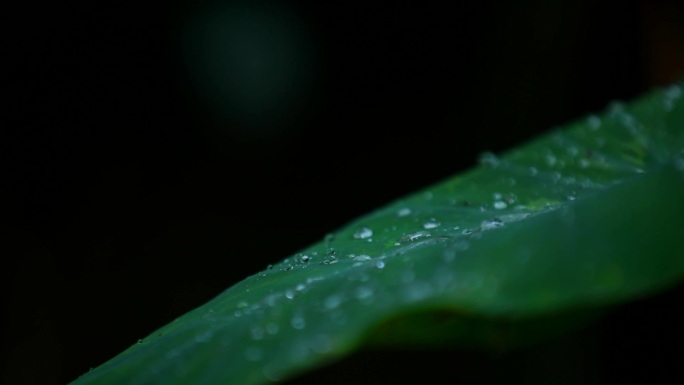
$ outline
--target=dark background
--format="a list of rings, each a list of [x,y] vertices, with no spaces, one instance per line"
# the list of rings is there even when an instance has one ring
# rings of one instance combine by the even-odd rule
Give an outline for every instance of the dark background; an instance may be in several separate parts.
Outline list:
[[[63,384],[108,359],[157,328],[210,299],[235,282],[322,238],[328,232],[376,207],[474,165],[479,152],[498,152],[521,143],[549,128],[602,108],[613,99],[629,99],[680,77],[684,68],[684,7],[668,1],[518,1],[496,6],[475,2],[315,2],[226,2],[169,1],[55,2],[17,6],[2,13],[2,93],[6,100],[0,108],[0,242],[2,298],[2,382],[9,384]]]

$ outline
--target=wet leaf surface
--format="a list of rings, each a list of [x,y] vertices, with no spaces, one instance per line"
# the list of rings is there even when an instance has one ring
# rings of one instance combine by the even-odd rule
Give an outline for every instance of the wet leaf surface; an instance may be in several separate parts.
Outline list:
[[[256,384],[282,380],[341,358],[366,343],[402,344],[464,343],[494,348],[531,338],[540,321],[552,329],[562,329],[591,318],[597,309],[643,296],[674,285],[684,276],[684,261],[680,252],[684,230],[684,107],[680,85],[657,91],[631,104],[612,103],[604,113],[579,120],[500,156],[484,152],[476,168],[396,201],[329,234],[323,240],[238,283],[209,302],[156,331],[116,357],[76,380],[73,384],[233,384]],[[513,325],[523,333],[501,333],[503,325]]]

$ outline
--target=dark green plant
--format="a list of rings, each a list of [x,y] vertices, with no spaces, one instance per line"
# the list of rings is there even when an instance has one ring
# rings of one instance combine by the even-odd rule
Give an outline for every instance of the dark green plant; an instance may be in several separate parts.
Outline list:
[[[599,316],[602,309],[666,289],[679,282],[684,274],[684,258],[673,250],[682,249],[684,229],[684,105],[681,85],[674,85],[627,104],[613,102],[603,114],[588,116],[502,155],[483,153],[478,167],[396,201],[329,234],[325,239],[238,283],[204,305],[167,324],[111,360],[76,380],[73,384],[255,384],[284,379],[338,359],[363,345],[455,345],[502,349],[545,339]]]

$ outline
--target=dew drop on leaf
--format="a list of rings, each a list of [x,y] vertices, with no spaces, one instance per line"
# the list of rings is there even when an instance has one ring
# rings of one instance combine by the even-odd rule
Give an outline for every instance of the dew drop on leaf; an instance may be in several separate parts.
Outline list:
[[[373,230],[367,227],[363,227],[356,231],[353,236],[356,239],[365,239],[369,238],[373,236]]]
[[[442,224],[440,222],[433,218],[429,219],[423,223],[423,228],[426,229],[433,229],[438,227]]]
[[[492,219],[487,219],[483,221],[482,220],[481,226],[480,226],[482,230],[489,230],[497,228],[504,226],[504,222],[500,219],[496,218],[490,218]]]
[[[402,208],[397,211],[397,216],[402,217],[404,217],[410,215],[412,211],[411,210],[410,208]]]

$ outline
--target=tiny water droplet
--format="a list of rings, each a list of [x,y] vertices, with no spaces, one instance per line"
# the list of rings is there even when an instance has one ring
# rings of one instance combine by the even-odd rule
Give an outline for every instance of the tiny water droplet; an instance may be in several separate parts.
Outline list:
[[[499,165],[500,161],[498,157],[494,154],[490,152],[485,152],[479,155],[479,162],[480,164],[488,167],[495,168]]]
[[[376,263],[376,267],[380,269],[383,269],[385,267],[385,263],[383,261],[379,261]]]
[[[305,319],[300,315],[297,315],[293,316],[290,322],[292,327],[297,330],[299,330],[304,329],[305,325]]]
[[[402,217],[404,217],[410,215],[412,211],[411,210],[410,208],[402,208],[397,211],[397,216]]]
[[[285,297],[289,299],[293,299],[295,297],[295,293],[291,290],[287,290],[285,293]]]
[[[142,344],[143,342],[143,340],[142,339],[138,339],[137,342],[137,344]]]
[[[480,226],[482,230],[489,230],[497,228],[504,226],[504,222],[501,219],[497,218],[490,218],[492,219],[487,219],[483,221],[482,220],[481,226]]]
[[[469,235],[473,233],[474,231],[470,229],[464,229],[462,232],[463,235]]]
[[[306,287],[306,285],[302,283],[301,283],[297,285],[296,288],[297,291],[303,291]]]
[[[359,262],[370,261],[371,259],[371,257],[367,255],[357,255],[359,256],[354,256],[353,259],[354,261]]]
[[[398,241],[400,242],[398,243],[406,242],[410,242],[423,238],[432,236],[429,232],[425,231],[419,231],[414,233],[405,235],[401,237]]]
[[[371,229],[367,227],[363,227],[355,232],[353,236],[356,239],[366,239],[372,237],[373,233],[372,229]]]
[[[426,229],[433,229],[438,227],[442,224],[440,222],[433,218],[431,218],[429,219],[423,223],[423,228]]]
[[[494,202],[494,208],[499,210],[504,209],[507,207],[507,203],[503,201],[498,201]]]
[[[303,255],[301,258],[301,261],[304,262],[308,262],[310,259],[311,258],[307,255]]]

